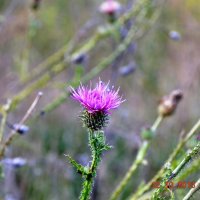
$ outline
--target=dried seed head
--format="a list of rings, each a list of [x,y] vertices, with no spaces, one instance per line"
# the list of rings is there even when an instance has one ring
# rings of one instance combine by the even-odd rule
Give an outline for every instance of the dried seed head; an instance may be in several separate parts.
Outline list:
[[[166,96],[161,99],[159,104],[158,107],[158,111],[159,115],[164,116],[162,117],[166,117],[172,115],[175,111],[177,107],[179,102],[180,102],[183,97],[183,93],[182,91],[178,89],[179,90],[175,90],[170,93],[170,95]]]

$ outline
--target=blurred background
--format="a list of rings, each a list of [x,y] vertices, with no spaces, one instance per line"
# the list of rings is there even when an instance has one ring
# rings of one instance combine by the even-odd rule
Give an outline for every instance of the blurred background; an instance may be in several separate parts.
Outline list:
[[[120,88],[120,92],[126,100],[119,109],[113,112],[110,122],[106,129],[107,142],[115,148],[105,154],[98,171],[93,198],[95,200],[103,200],[108,199],[110,195],[124,175],[133,161],[141,142],[140,131],[142,127],[151,125],[157,117],[157,105],[160,98],[175,89],[180,88],[184,94],[184,98],[174,115],[164,120],[158,130],[158,135],[153,142],[147,156],[148,165],[143,166],[139,169],[120,199],[126,199],[138,186],[143,180],[148,181],[163,164],[177,143],[182,130],[188,131],[200,116],[200,58],[200,0],[171,0],[163,2],[162,11],[156,23],[137,40],[132,41],[127,50],[116,59],[106,69],[93,79],[93,83],[100,78],[106,82],[110,80],[112,85]],[[68,91],[68,86],[76,75],[76,79],[85,74],[114,51],[119,42],[111,37],[100,41],[92,51],[71,63],[58,75],[52,76],[45,87],[38,88],[25,98],[8,116],[8,122],[15,123],[20,120],[39,91],[43,91],[43,96],[33,113],[28,123],[30,131],[27,135],[15,139],[12,145],[6,150],[6,158],[22,157],[27,160],[27,165],[18,169],[4,167],[4,177],[1,181],[0,194],[2,199],[11,200],[73,200],[78,199],[81,188],[81,178],[67,161],[64,154],[68,154],[81,163],[86,165],[90,159],[90,154],[87,142],[87,132],[82,126],[79,118],[81,107],[70,98],[51,112],[41,115],[41,111],[50,103],[62,94]],[[0,0],[0,101],[1,105],[5,104],[7,99],[12,98],[37,79],[42,74],[48,73],[48,69],[40,74],[32,77],[32,73],[40,63],[71,41],[76,47],[88,40],[94,33],[96,29],[108,23],[106,16],[97,10],[103,1],[91,0],[75,0],[71,1],[61,0],[36,1],[32,0]],[[121,0],[122,9],[118,16],[122,15],[136,2],[129,0]],[[120,30],[121,35],[125,37],[127,25]],[[187,190],[181,190],[178,199],[182,199]],[[194,181],[195,173],[187,179]],[[8,127],[4,130],[6,138],[9,131]],[[193,146],[194,139],[187,147]],[[129,22],[134,26],[134,20]]]

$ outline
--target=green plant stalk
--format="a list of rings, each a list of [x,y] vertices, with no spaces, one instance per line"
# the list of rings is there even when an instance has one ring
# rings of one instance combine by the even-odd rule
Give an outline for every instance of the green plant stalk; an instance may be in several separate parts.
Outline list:
[[[196,156],[199,155],[200,151],[200,141],[193,149],[191,152],[187,153],[185,157],[178,165],[173,171],[170,168],[170,172],[165,175],[164,176],[161,181],[161,184],[159,189],[155,190],[155,191],[152,197],[152,200],[159,200],[163,199],[162,193],[166,190],[166,183],[170,181],[176,177],[184,168],[190,161],[192,159]],[[172,190],[171,193],[172,194],[173,194]]]
[[[163,116],[159,115],[154,123],[151,128],[152,133],[153,132],[157,132],[156,131],[163,119]]]
[[[187,200],[191,199],[194,194],[200,189],[200,180],[199,178],[195,185],[195,188],[192,188],[183,199],[183,200]]]
[[[65,45],[60,49],[56,52],[50,56],[45,60],[33,69],[30,74],[27,74],[25,78],[24,76],[23,83],[26,83],[33,80],[35,77],[39,76],[49,69],[50,69],[58,63],[56,62],[63,61],[64,59],[64,55],[68,49],[70,45],[71,44],[66,44],[68,45]]]
[[[181,139],[177,146],[169,157],[166,163],[171,163],[175,158],[178,154],[182,148],[186,143],[196,132],[200,127],[200,118],[197,122],[188,133],[183,139]],[[135,193],[130,196],[130,200],[138,200],[140,196],[141,196],[151,188],[153,182],[157,181],[163,174],[165,170],[164,165],[163,166],[157,173],[143,188],[139,188]]]
[[[144,158],[149,147],[149,143],[148,141],[144,141],[142,145],[139,150],[139,151],[135,160],[131,166],[123,179],[117,187],[115,191],[113,193],[110,199],[110,200],[114,200],[118,199],[118,198],[122,192],[123,190],[129,182],[135,172],[141,164]]]
[[[192,151],[188,153],[185,157],[180,163],[174,170],[171,175],[169,179],[170,180],[174,178],[178,175],[191,159],[195,157],[195,156],[200,154],[200,141],[193,149]]]
[[[11,102],[9,99],[6,104],[1,107],[0,108],[0,112],[2,115],[2,117],[0,127],[0,144],[2,144],[3,136],[6,123],[8,112],[10,108],[11,104]]]
[[[16,132],[18,131],[14,129],[13,128],[8,136],[8,137],[5,141],[1,142],[0,156],[0,160],[2,159],[5,153],[6,148],[8,147],[17,135],[20,135]],[[38,103],[42,95],[39,93],[41,92],[39,92],[29,108],[28,109],[25,114],[22,118],[18,124],[21,125],[25,123],[31,115],[33,111]],[[11,103],[9,100],[5,106],[4,104],[4,111],[5,111],[7,115],[11,104]]]
[[[89,169],[89,173],[83,178],[85,179],[83,184],[83,188],[81,192],[80,200],[86,200],[90,199],[90,195],[92,191],[93,181],[94,183],[94,177],[93,177],[96,172],[95,171],[95,166],[99,165],[97,164],[97,160],[98,160],[96,151],[97,151],[94,141],[96,140],[92,137],[94,136],[94,132],[93,132],[89,130],[88,137],[89,135],[89,145],[91,149],[92,155],[92,163]]]
[[[138,152],[137,156],[135,160],[129,169],[125,176],[119,184],[115,190],[112,194],[110,198],[110,200],[114,200],[118,199],[120,195],[133,176],[136,171],[142,163],[144,158],[145,157],[150,145],[150,141],[144,140]],[[164,117],[158,116],[151,128],[151,132],[152,131],[155,133],[157,129],[161,123]]]
[[[95,177],[96,177],[96,173],[99,163],[100,163],[102,154],[104,150],[108,150],[110,147],[105,144],[105,137],[104,132],[94,131],[90,130],[88,131],[89,145],[91,150],[92,156],[92,163],[88,169],[88,173],[84,174],[82,172],[82,175],[84,179],[83,186],[80,197],[80,200],[89,200],[90,198],[90,194],[91,194],[94,181]],[[101,138],[100,136],[101,134]]]
[[[166,187],[166,182],[168,181],[169,177],[172,172],[171,168],[168,166],[166,166],[165,170],[166,170],[164,175],[163,176],[163,177],[160,182],[159,188],[155,190],[154,191],[151,197],[151,200],[161,200],[166,198],[162,195],[166,195],[166,193],[167,191],[170,195],[170,199],[172,200],[172,198],[173,200],[172,195],[174,196],[172,191],[170,191],[170,189]]]
[[[2,143],[3,136],[4,130],[6,123],[7,116],[7,112],[4,111],[2,114],[2,116],[0,128],[0,143]]]
[[[179,181],[182,180],[184,180],[189,176],[197,172],[200,172],[200,167],[199,169],[200,163],[200,158],[197,159],[195,159],[182,173],[175,179]]]
[[[85,179],[85,180],[83,184],[83,188],[81,193],[80,200],[89,200],[90,199],[90,195],[92,191],[93,181],[92,176],[91,178]]]
[[[35,82],[33,83],[23,90],[16,96],[12,99],[12,104],[10,108],[10,111],[16,108],[19,103],[24,99],[29,96],[32,92],[38,89],[40,89],[46,86],[47,84],[52,78],[53,77],[59,73],[62,72],[65,67],[66,67],[64,63],[59,63],[61,64],[57,64],[56,66],[41,77]]]

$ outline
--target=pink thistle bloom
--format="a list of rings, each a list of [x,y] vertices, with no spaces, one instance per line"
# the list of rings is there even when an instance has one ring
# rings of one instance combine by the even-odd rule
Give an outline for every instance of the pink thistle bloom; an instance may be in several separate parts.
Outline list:
[[[108,1],[104,1],[100,6],[99,11],[102,13],[108,14],[112,14],[120,10],[121,8],[121,7],[120,3],[114,0],[106,0]]]
[[[119,89],[115,91],[109,89],[109,83],[107,84],[105,84],[101,81],[99,81],[99,82],[94,89],[86,87],[85,87],[82,85],[81,84],[77,90],[76,90],[72,88],[72,97],[79,102],[89,113],[94,114],[92,113],[102,112],[106,114],[109,114],[109,111],[113,109],[116,109],[124,100],[121,99],[123,98],[119,96]]]

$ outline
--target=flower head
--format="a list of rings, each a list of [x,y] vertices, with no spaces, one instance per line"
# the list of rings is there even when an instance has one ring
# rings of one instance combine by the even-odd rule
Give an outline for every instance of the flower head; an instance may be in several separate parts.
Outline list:
[[[117,90],[109,89],[109,83],[105,84],[101,81],[99,81],[95,88],[91,88],[85,87],[82,85],[76,90],[72,88],[72,97],[79,102],[84,108],[83,114],[81,117],[85,125],[90,128],[94,130],[98,130],[104,127],[108,120],[108,115],[110,114],[110,110],[115,109],[124,101],[120,95],[119,97],[119,89]]]
[[[123,101],[119,94],[118,95],[119,89],[117,91],[111,90],[109,88],[109,82],[106,86],[102,81],[99,81],[99,82],[94,89],[82,86],[82,85],[76,90],[72,88],[72,95],[75,100],[79,101],[84,108],[90,113],[94,113],[100,111],[107,113],[112,109],[114,109],[118,107]]]
[[[120,3],[114,0],[107,0],[103,2],[100,6],[99,11],[102,13],[109,14],[113,14],[120,10],[121,7]]]

